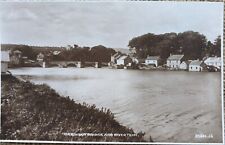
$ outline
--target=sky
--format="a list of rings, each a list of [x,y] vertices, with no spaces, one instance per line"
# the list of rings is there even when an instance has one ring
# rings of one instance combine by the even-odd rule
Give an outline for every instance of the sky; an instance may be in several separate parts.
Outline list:
[[[175,32],[177,33],[192,30],[205,35],[208,40],[214,41],[218,35],[222,35],[223,31],[223,3],[219,2],[137,2],[127,2],[123,1],[117,2],[105,2],[101,1],[95,2],[88,1],[84,2],[4,2],[0,3],[0,40],[2,44],[21,44],[41,46],[64,46],[76,44],[80,46],[91,46],[102,45],[113,48],[127,48],[130,39],[148,33],[162,34],[164,33]]]

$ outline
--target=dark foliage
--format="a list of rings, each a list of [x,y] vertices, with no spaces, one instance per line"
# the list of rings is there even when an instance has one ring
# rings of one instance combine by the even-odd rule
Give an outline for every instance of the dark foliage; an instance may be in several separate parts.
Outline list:
[[[37,54],[41,52],[47,56],[50,60],[59,61],[80,61],[99,62],[109,62],[110,60],[110,56],[116,53],[113,49],[105,47],[101,45],[95,46],[91,48],[89,47],[80,47],[77,45],[73,45],[75,46],[68,50],[64,47],[42,47],[34,46],[7,44],[1,44],[2,50],[19,50],[21,51],[23,56],[27,56],[29,59],[36,60],[37,56]],[[54,51],[60,51],[62,52],[58,55],[53,55],[52,52]]]
[[[171,53],[174,54],[184,54],[185,58],[183,59],[202,59],[205,55],[214,56],[212,55],[220,56],[220,54],[221,44],[220,46],[221,40],[219,36],[212,45],[211,41],[207,43],[207,40],[205,36],[196,32],[190,31],[186,31],[186,32],[175,34],[177,33],[167,33],[158,35],[150,33],[140,36],[134,38],[130,40],[128,46],[131,48],[135,48],[137,57],[142,58],[146,58],[148,54],[149,55],[158,55],[165,61]]]

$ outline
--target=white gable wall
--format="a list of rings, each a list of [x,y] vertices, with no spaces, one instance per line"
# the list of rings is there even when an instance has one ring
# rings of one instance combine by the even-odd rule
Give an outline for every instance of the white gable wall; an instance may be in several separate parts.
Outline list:
[[[158,64],[158,61],[156,60],[152,60],[146,59],[145,62],[146,65],[152,65],[152,64],[156,66],[157,68]]]

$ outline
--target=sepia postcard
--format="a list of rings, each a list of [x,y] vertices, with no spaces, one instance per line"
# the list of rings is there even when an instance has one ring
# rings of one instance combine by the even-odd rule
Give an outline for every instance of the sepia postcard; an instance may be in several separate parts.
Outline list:
[[[0,31],[1,53],[1,127],[0,142],[37,143],[83,143],[96,144],[101,143],[108,144],[112,143],[127,144],[210,143],[224,143],[223,74],[223,20],[224,2],[218,2],[135,1],[18,1],[10,2],[0,2]]]

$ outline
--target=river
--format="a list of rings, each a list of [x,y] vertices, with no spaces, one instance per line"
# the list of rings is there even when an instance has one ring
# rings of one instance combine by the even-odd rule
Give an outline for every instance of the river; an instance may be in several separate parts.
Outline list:
[[[128,127],[133,128],[135,132],[142,131],[146,133],[145,138],[149,139],[150,134],[154,142],[222,142],[222,131],[221,86],[221,73],[203,72],[166,71],[129,70],[122,70],[103,68],[99,69],[91,68],[18,68],[16,69],[11,69],[12,75],[28,75],[30,80],[35,83],[40,84],[44,83],[47,84],[53,88],[60,94],[64,96],[69,96],[78,102],[85,102],[89,104],[94,104],[99,108],[103,107],[108,108],[114,113],[117,120],[122,124]]]

